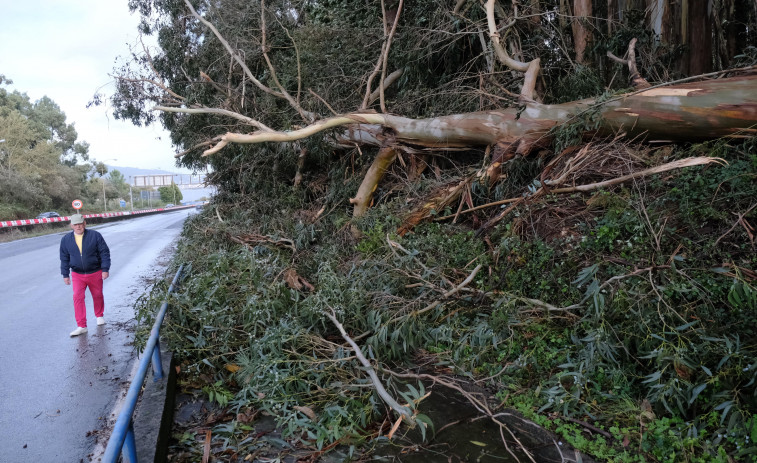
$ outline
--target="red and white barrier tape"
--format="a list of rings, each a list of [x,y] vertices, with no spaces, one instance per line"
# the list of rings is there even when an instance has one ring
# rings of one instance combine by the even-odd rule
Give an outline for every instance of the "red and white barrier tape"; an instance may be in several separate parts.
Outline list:
[[[4,228],[18,226],[42,224],[60,222],[70,222],[70,216],[66,216],[64,217],[60,217],[37,219],[26,219],[7,221],[0,221],[0,228]],[[84,218],[104,217],[103,218],[122,216],[135,215],[147,213],[164,211],[169,210],[164,208],[157,208],[155,209],[151,209],[135,211],[105,213],[93,214],[85,214]],[[169,209],[171,210],[188,208],[193,206],[180,206]]]

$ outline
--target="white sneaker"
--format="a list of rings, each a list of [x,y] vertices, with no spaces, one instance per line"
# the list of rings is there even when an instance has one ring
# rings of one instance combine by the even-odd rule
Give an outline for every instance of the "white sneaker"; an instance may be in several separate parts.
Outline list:
[[[107,324],[104,318],[105,317],[97,317],[97,325],[99,326]]]
[[[73,337],[86,333],[87,333],[88,329],[85,327],[77,327],[77,329],[76,329],[70,333],[70,336]]]

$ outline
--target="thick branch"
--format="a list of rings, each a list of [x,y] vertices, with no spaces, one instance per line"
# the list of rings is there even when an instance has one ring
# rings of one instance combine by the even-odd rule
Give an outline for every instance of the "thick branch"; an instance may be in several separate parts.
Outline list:
[[[345,125],[358,123],[381,124],[386,121],[386,116],[369,112],[368,114],[353,114],[345,116],[339,116],[319,121],[301,129],[290,131],[286,131],[256,132],[251,134],[229,133],[221,137],[222,141],[226,143],[246,143],[283,142],[299,140],[329,129]],[[204,155],[213,154],[206,151]]]
[[[453,149],[459,147],[486,146],[498,143],[506,144],[518,141],[525,147],[549,143],[549,129],[587,111],[598,111],[600,118],[600,134],[608,135],[623,133],[631,137],[638,136],[653,140],[670,140],[697,141],[727,136],[734,137],[750,136],[757,133],[757,114],[753,95],[757,92],[757,75],[736,77],[646,89],[596,104],[591,99],[557,105],[527,104],[521,112],[516,108],[459,114],[423,119],[413,119],[389,114],[367,113],[353,113],[322,120],[298,130],[286,131],[261,130],[250,134],[228,133],[220,138],[225,143],[254,143],[295,141],[329,129],[347,126],[338,136],[340,142],[352,146],[356,144],[385,145],[387,131],[397,143],[418,147]],[[202,109],[165,108],[177,112],[208,112]],[[211,154],[219,150],[214,149],[204,154]]]
[[[364,108],[371,105],[380,95],[381,91],[385,90],[395,82],[403,73],[405,69],[398,69],[390,74],[384,79],[382,79],[383,83],[380,88],[373,91],[369,96],[366,105],[362,106]]]
[[[181,152],[174,155],[175,158],[180,158],[196,149],[203,147],[212,145],[216,143],[220,140],[220,137],[217,137],[217,138],[203,142],[197,144]]]
[[[487,20],[489,31],[489,35],[492,42],[492,45],[501,63],[513,70],[524,72],[528,70],[528,63],[521,62],[511,58],[506,50],[499,41],[500,35],[497,30],[494,9],[496,0],[487,0],[486,6]]]
[[[392,27],[387,38],[387,42],[382,59],[381,79],[379,84],[380,106],[382,112],[386,112],[385,98],[384,94],[386,74],[388,57],[392,41],[397,27],[404,2],[404,0],[400,0],[394,19],[392,22]]]
[[[354,205],[353,216],[358,217],[362,216],[367,210],[373,197],[373,194],[389,166],[393,163],[397,156],[397,150],[392,145],[381,149],[375,158],[364,178],[355,197],[350,199],[350,203]]]
[[[391,84],[386,82],[386,61],[393,36],[396,29],[397,22],[402,6],[401,2],[392,25],[391,31],[387,31],[386,26],[387,21],[385,8],[382,0],[382,9],[385,39],[381,51],[380,55],[372,72],[368,78],[366,84],[366,89],[364,99],[360,107],[361,111],[365,109],[378,97],[381,97],[382,103],[382,111],[385,111],[383,101],[383,90]],[[372,84],[373,80],[380,72],[382,73],[381,81],[378,88],[372,92]]]
[[[634,38],[629,43],[627,54],[628,54],[628,59],[626,60],[619,58],[610,52],[607,52],[607,56],[620,64],[627,65],[629,70],[629,78],[633,87],[637,89],[643,89],[651,86],[639,73],[636,65],[635,50],[635,45],[638,39]]]
[[[510,57],[506,50],[499,41],[500,35],[497,29],[494,11],[496,0],[488,0],[485,7],[486,11],[490,37],[492,45],[500,62],[509,68],[516,71],[525,72],[524,81],[521,91],[521,97],[528,101],[534,101],[534,91],[537,79],[540,69],[540,60],[537,58],[528,63],[518,61]]]
[[[167,112],[191,114],[214,114],[226,116],[239,120],[266,132],[273,132],[273,130],[262,123],[256,120],[235,112],[218,108],[184,108],[160,106],[156,106],[152,109]]]
[[[270,60],[267,52],[266,37],[265,4],[263,0],[261,0],[261,46],[262,54],[265,60],[271,75],[271,77],[283,96],[290,104],[301,116],[305,120],[311,122],[316,119],[313,114],[303,110],[298,101],[295,100],[287,91],[279,81],[277,75],[275,68]],[[298,96],[300,91],[299,56],[297,53],[298,63]]]
[[[206,20],[195,11],[189,0],[185,0],[185,3],[194,17],[211,30],[221,43],[230,55],[240,66],[249,79],[261,90],[274,96],[283,98],[284,95],[271,89],[258,80],[253,74],[244,61],[223,37],[213,24]]]
[[[303,176],[302,172],[308,152],[307,148],[300,148],[300,153],[298,157],[296,174],[295,175],[293,185],[294,188],[298,188],[302,181]]]

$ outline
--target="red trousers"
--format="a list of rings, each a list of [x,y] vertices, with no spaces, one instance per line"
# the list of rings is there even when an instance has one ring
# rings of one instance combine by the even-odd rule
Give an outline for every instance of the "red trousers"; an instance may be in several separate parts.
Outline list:
[[[86,328],[87,322],[85,300],[85,291],[88,286],[93,299],[95,316],[102,317],[104,313],[104,307],[103,286],[102,271],[98,271],[90,274],[79,274],[72,271],[71,278],[73,289],[73,300],[75,312],[75,318],[78,326]]]

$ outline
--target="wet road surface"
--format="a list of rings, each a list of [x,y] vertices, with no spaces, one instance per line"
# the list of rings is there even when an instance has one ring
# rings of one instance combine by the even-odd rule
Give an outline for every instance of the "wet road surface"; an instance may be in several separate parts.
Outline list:
[[[100,232],[110,247],[112,263],[110,277],[104,283],[106,326],[96,326],[91,297],[87,290],[88,333],[72,339],[68,334],[76,328],[72,299],[72,287],[64,285],[60,274],[59,253],[60,233],[0,244],[0,396],[0,462],[88,462],[98,440],[106,440],[103,429],[120,397],[126,394],[136,355],[132,346],[134,320],[133,303],[146,287],[146,279],[162,274],[157,258],[171,251],[185,220],[195,210],[182,210],[90,227]]]

